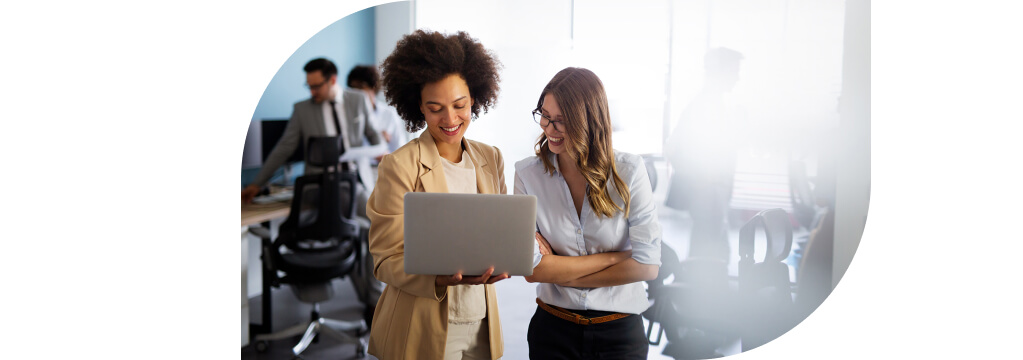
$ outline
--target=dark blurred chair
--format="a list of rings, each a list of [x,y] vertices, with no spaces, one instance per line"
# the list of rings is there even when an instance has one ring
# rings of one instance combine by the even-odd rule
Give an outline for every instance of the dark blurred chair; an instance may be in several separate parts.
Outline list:
[[[708,257],[691,257],[681,261],[672,248],[662,241],[661,264],[657,278],[648,281],[648,295],[651,305],[642,315],[648,319],[647,338],[651,345],[659,345],[662,339],[667,341],[662,354],[678,359],[704,359],[722,357],[717,349],[738,337],[738,319],[736,315],[738,294],[736,285],[728,275],[727,263],[721,259]]]
[[[676,273],[680,272],[680,261],[674,250],[662,240],[661,245],[661,264],[656,278],[652,280],[647,281],[648,286],[647,289],[650,307],[641,315],[649,320],[647,331],[647,338],[651,345],[659,345],[663,335],[665,326],[674,322],[672,318],[676,316],[670,304],[670,299],[665,297],[667,290],[664,289],[672,284],[664,284],[669,278],[674,280]],[[651,340],[650,337],[654,335],[653,330],[656,326],[660,327],[656,333],[656,339]]]
[[[768,209],[760,212],[743,225],[739,233],[739,247],[738,282],[742,306],[742,351],[750,350],[771,341],[793,327],[793,299],[789,268],[785,261],[791,251],[792,241],[792,228],[789,216],[783,209]],[[755,259],[757,230],[762,230],[764,237],[764,258],[758,261]]]
[[[290,215],[280,227],[277,239],[270,243],[268,233],[256,234],[263,238],[262,256],[264,291],[264,324],[269,325],[270,289],[286,283],[299,300],[313,305],[309,321],[271,334],[259,334],[254,337],[257,351],[266,351],[267,341],[282,339],[304,334],[292,350],[296,356],[303,352],[319,334],[326,334],[343,343],[355,344],[357,357],[365,356],[366,344],[362,338],[367,328],[365,321],[341,321],[320,317],[318,304],[334,297],[333,279],[351,275],[356,269],[362,257],[361,239],[363,235],[355,218],[357,174],[341,170],[338,160],[341,146],[339,137],[316,137],[308,139],[306,165],[321,168],[322,172],[301,176],[295,182]]]
[[[676,359],[704,359],[721,357],[720,348],[740,339],[743,352],[771,341],[795,326],[792,284],[788,266],[785,261],[791,251],[792,239],[792,225],[789,215],[782,209],[761,210],[740,228],[738,277],[728,276],[728,264],[720,259],[708,257],[691,257],[681,260],[673,250],[662,241],[662,264],[657,278],[648,282],[648,292],[651,307],[641,315],[648,319],[647,338],[652,345],[659,345],[664,338],[668,341],[663,353]],[[761,251],[756,251],[758,243],[763,243]],[[758,261],[754,255],[764,253]]]

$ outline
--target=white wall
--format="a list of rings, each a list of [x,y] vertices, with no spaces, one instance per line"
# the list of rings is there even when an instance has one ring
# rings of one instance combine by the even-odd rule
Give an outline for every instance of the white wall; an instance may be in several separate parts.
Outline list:
[[[378,66],[393,50],[397,41],[404,35],[410,33],[413,29],[413,18],[414,1],[399,1],[390,3],[378,5],[375,9],[375,61]]]
[[[848,268],[859,245],[866,221],[870,190],[870,0],[848,0],[846,4],[846,19],[843,66],[843,83],[840,111],[841,118],[839,127],[840,143],[837,154],[836,178],[834,255],[833,262],[833,285],[837,284]]]

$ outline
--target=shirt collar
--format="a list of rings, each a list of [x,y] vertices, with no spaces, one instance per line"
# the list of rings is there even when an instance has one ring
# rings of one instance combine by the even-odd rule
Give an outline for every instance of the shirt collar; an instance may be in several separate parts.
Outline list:
[[[548,158],[549,160],[553,165],[556,174],[560,176],[561,176],[560,171],[560,166],[558,160],[557,154],[551,152]]]

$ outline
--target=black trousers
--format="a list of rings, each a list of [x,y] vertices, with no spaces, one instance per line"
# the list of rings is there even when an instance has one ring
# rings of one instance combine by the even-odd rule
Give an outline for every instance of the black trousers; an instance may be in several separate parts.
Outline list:
[[[538,306],[529,324],[527,336],[530,360],[561,359],[647,359],[649,347],[641,315],[633,315],[620,319],[593,325],[579,325],[554,316]],[[585,311],[569,310],[575,313],[588,317],[598,317],[613,314],[605,311]]]

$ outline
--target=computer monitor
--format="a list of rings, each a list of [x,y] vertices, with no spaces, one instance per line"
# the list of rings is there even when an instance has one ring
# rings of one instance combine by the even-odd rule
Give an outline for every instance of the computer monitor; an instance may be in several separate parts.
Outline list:
[[[260,122],[260,140],[261,154],[260,161],[262,166],[264,166],[269,155],[281,138],[288,124],[289,119],[286,118],[282,119],[262,119]],[[274,177],[270,181],[275,184],[286,186],[292,185],[295,177],[304,172],[304,141],[300,140],[300,144],[286,161],[281,166],[283,173],[283,178]]]
[[[289,119],[265,119],[261,120],[260,128],[261,136],[261,162],[265,163],[270,153],[282,136],[288,123]],[[299,144],[295,151],[286,161],[287,164],[304,161],[304,144]]]

